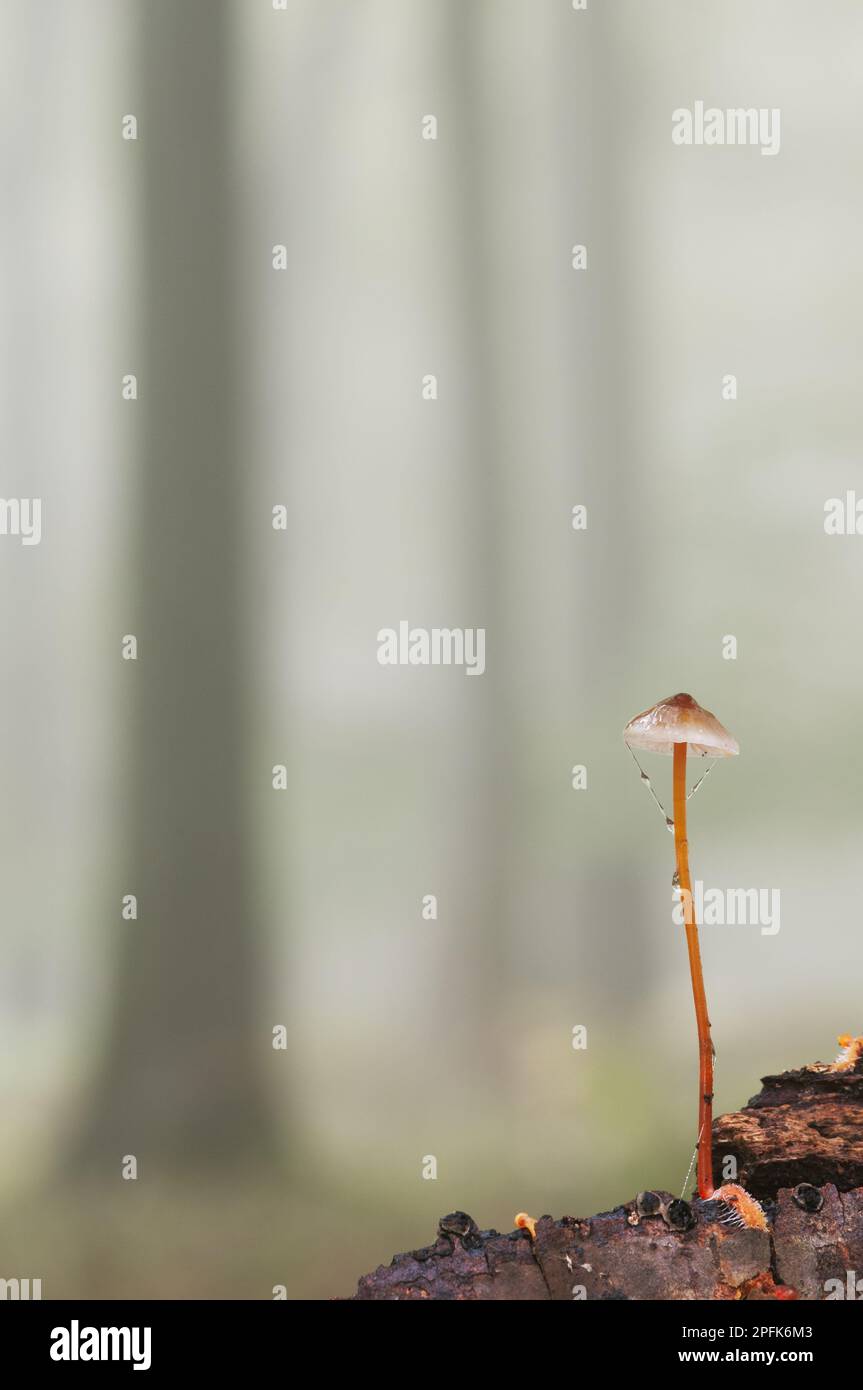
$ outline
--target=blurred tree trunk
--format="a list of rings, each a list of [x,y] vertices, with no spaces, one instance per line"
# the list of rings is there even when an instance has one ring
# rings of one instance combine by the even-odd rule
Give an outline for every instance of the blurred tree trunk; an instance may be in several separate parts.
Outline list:
[[[631,795],[644,797],[619,732],[630,715],[620,711],[621,695],[639,709],[638,672],[643,669],[651,635],[642,597],[654,567],[641,522],[643,490],[650,487],[644,448],[644,345],[637,340],[640,288],[640,247],[631,230],[639,219],[638,170],[627,120],[637,91],[651,85],[630,55],[631,41],[624,18],[614,7],[596,5],[585,18],[584,38],[560,53],[559,81],[575,85],[582,155],[573,209],[574,240],[589,245],[583,320],[576,325],[578,375],[572,433],[580,499],[589,505],[589,531],[575,578],[579,588],[591,597],[579,613],[577,637],[585,675],[584,694],[601,692],[601,707],[608,722],[599,736],[595,764],[612,751],[608,766],[632,771]],[[579,947],[594,1004],[613,1008],[621,998],[636,999],[647,993],[660,967],[641,933],[630,933],[623,951],[616,933],[608,931],[607,876],[612,863],[623,920],[638,921],[643,906],[637,872],[625,855],[610,858],[615,831],[613,810],[595,819],[590,850],[594,866],[584,888]],[[660,848],[664,842],[661,819],[647,806],[643,815]]]
[[[140,448],[137,509],[130,523],[137,550],[137,597],[127,629],[139,638],[139,658],[121,671],[129,702],[129,750],[121,753],[131,834],[123,893],[138,894],[140,920],[117,923],[122,951],[105,1063],[78,1151],[84,1167],[118,1171],[122,1154],[134,1152],[142,1166],[263,1160],[274,1153],[273,1133],[260,1077],[269,1052],[270,1026],[254,1016],[258,942],[244,814],[246,653],[239,546],[243,471],[235,305],[233,301],[229,72],[232,54],[229,6],[221,0],[150,0],[141,10],[142,68],[138,105],[139,137],[128,157],[138,162],[142,189],[140,244],[144,326],[141,360],[117,370],[138,372]]]

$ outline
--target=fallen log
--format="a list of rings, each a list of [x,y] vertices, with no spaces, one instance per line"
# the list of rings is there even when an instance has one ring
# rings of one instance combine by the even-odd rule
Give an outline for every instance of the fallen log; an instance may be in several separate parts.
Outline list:
[[[534,1230],[481,1231],[471,1217],[459,1211],[441,1219],[434,1244],[404,1254],[360,1279],[355,1300],[703,1300],[824,1299],[856,1296],[856,1271],[863,1273],[863,1059],[850,1072],[838,1073],[821,1064],[764,1078],[762,1090],[742,1111],[717,1118],[713,1130],[714,1171],[728,1175],[730,1158],[737,1164],[736,1180],[761,1200],[769,1222],[768,1230],[740,1229],[727,1222],[728,1210],[716,1201],[681,1201],[668,1193],[644,1194],[611,1210],[588,1218],[542,1216]]]

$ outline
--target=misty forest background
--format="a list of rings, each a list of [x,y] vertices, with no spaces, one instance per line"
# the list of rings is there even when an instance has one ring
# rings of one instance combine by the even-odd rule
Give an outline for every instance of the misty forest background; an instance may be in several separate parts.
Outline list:
[[[691,806],[692,872],[711,886],[780,888],[781,932],[714,927],[702,941],[717,1058],[717,1113],[744,1103],[764,1073],[833,1055],[838,1031],[861,1031],[859,631],[863,540],[824,535],[824,501],[862,486],[860,383],[863,11],[851,0],[749,4],[742,0],[604,0],[577,14],[562,0],[295,0],[281,13],[265,0],[0,0],[2,495],[43,498],[42,545],[0,542],[3,747],[0,949],[0,1276],[42,1278],[44,1296],[271,1297],[349,1295],[363,1270],[433,1238],[438,1216],[457,1207],[504,1230],[517,1210],[588,1215],[652,1186],[681,1188],[695,1138],[696,1052],[684,943],[671,922],[672,846],[619,737],[626,720],[659,698],[687,688],[739,737],[741,758],[719,767]],[[378,666],[376,632],[401,621],[487,628],[487,673]],[[782,108],[782,150],[674,148],[670,112],[695,101]],[[123,894],[138,894],[139,921],[121,920]],[[120,660],[125,633],[139,637],[138,662]],[[588,271],[571,269],[572,244],[588,245]],[[124,114],[139,117],[138,142],[120,139]],[[724,373],[738,375],[738,401],[721,400]],[[138,374],[139,400],[120,398],[125,373]],[[270,527],[273,504],[288,506],[288,532]],[[588,790],[571,790],[572,765],[588,766]],[[428,372],[440,378],[437,402],[420,398]],[[419,135],[426,113],[439,118],[437,142]],[[426,893],[438,895],[438,921],[421,919]],[[588,530],[570,528],[576,503],[588,506]],[[287,792],[270,788],[277,763],[288,767]],[[738,637],[738,660],[722,660],[724,635]],[[137,1182],[120,1177],[128,1153],[139,1159]],[[575,1024],[588,1027],[587,1050],[570,1047]],[[423,1156],[437,1157],[437,1181],[422,1180]],[[287,246],[287,271],[271,268],[276,243]]]

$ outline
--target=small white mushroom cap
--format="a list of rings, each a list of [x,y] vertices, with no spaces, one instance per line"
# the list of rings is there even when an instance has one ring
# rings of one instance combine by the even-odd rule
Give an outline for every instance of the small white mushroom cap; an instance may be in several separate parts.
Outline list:
[[[686,742],[690,754],[715,758],[733,756],[739,754],[739,744],[713,714],[702,708],[689,694],[681,693],[663,700],[633,718],[624,729],[623,737],[629,747],[662,754],[672,754],[675,743]]]

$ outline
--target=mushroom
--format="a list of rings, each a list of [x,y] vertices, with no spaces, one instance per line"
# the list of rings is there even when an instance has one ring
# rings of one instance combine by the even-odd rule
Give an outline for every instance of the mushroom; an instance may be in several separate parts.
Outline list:
[[[863,1057],[863,1037],[855,1037],[850,1034],[843,1034],[838,1037],[837,1041],[841,1050],[834,1062],[830,1066],[830,1070],[836,1072],[853,1071]]]
[[[673,825],[678,883],[683,903],[685,929],[696,1018],[699,1052],[699,1085],[697,1163],[697,1191],[702,1200],[713,1194],[712,1154],[713,1049],[700,954],[698,930],[693,911],[686,824],[686,767],[687,751],[696,756],[717,758],[738,755],[739,745],[712,713],[704,709],[688,694],[682,693],[663,700],[635,717],[626,726],[623,736],[628,748],[673,755]]]
[[[750,1229],[768,1230],[768,1223],[766,1214],[760,1203],[740,1185],[735,1183],[729,1183],[723,1185],[713,1193],[713,1199],[722,1203],[726,1210],[726,1214],[722,1219],[723,1223]]]
[[[522,1212],[516,1215],[514,1219],[514,1225],[516,1229],[525,1230],[527,1231],[532,1242],[536,1240],[536,1223],[537,1219],[532,1217],[526,1213]]]

